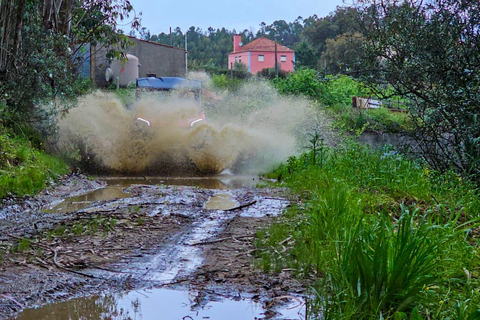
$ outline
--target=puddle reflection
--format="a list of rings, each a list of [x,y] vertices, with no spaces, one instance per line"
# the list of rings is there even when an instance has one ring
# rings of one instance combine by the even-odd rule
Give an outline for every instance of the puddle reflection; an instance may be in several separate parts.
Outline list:
[[[234,176],[224,175],[226,176],[208,177],[167,177],[163,178],[155,177],[140,177],[136,178],[128,177],[102,177],[98,178],[107,181],[107,187],[93,191],[83,195],[68,198],[56,206],[42,210],[46,213],[67,213],[88,208],[94,201],[105,201],[130,197],[133,195],[123,192],[123,189],[134,184],[153,185],[159,185],[186,186],[203,188],[208,189],[219,189],[223,190],[239,188],[254,187],[257,185],[258,181],[257,177],[251,176]]]
[[[197,293],[168,289],[155,289],[134,291],[127,294],[109,295],[73,299],[69,301],[45,306],[37,309],[27,309],[20,314],[17,320],[40,320],[44,319],[55,320],[70,319],[68,320],[100,319],[123,320],[129,319],[144,320],[177,320],[188,319],[192,320],[209,319],[249,320],[258,319],[264,319],[264,310],[261,304],[250,300],[238,300],[226,299],[218,301],[208,301],[204,299]],[[281,314],[281,319],[302,319],[298,310],[291,310],[285,309]]]

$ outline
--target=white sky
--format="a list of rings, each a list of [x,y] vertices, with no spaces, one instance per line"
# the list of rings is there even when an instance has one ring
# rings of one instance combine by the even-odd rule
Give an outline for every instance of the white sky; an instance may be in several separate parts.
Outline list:
[[[291,23],[299,16],[306,18],[315,14],[320,17],[324,17],[335,10],[337,6],[345,5],[343,0],[245,0],[167,0],[163,1],[153,0],[129,0],[137,13],[142,11],[142,26],[148,28],[153,35],[163,32],[168,33],[170,27],[174,28],[179,27],[184,31],[192,26],[199,27],[205,32],[209,27],[216,29],[224,27],[230,30],[242,31],[246,29],[257,31],[260,23],[264,22],[268,25],[277,20],[284,20]],[[125,32],[129,33],[129,29],[125,28]],[[347,5],[352,1],[346,0]]]

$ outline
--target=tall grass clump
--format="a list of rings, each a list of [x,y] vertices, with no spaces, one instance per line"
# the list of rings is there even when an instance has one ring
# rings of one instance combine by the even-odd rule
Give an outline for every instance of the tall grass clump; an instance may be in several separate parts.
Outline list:
[[[28,140],[12,133],[0,126],[0,199],[9,195],[22,196],[34,193],[44,188],[48,182],[63,174],[67,173],[68,168],[64,161],[35,148],[31,144]]]
[[[298,157],[292,157],[274,173],[280,181],[299,197],[300,201],[272,226],[259,235],[258,245],[260,249],[258,263],[268,270],[278,272],[285,268],[294,269],[297,275],[309,282],[316,298],[314,305],[317,317],[328,319],[405,319],[468,318],[477,314],[480,303],[478,272],[480,261],[477,256],[478,244],[479,199],[478,192],[470,182],[451,176],[434,173],[422,162],[410,159],[390,149],[375,151],[357,144],[349,144],[335,149],[311,143],[311,150]]]

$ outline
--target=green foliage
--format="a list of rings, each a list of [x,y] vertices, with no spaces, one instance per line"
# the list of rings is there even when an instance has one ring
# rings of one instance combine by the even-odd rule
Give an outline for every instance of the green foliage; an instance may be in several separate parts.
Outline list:
[[[337,36],[335,39],[326,39],[326,48],[319,61],[318,69],[330,74],[347,73],[351,75],[355,74],[359,74],[362,69],[363,69],[360,63],[360,59],[364,57],[364,52],[362,44],[364,40],[362,35],[359,33],[348,33]]]
[[[221,91],[225,90],[232,91],[237,91],[241,86],[244,82],[242,79],[237,78],[233,77],[233,78],[225,74],[221,74],[219,75],[213,74],[211,80],[211,81],[213,88]]]
[[[393,133],[408,132],[412,132],[414,128],[413,122],[407,113],[401,112],[395,112],[391,111],[386,108],[372,109],[363,109],[353,108],[349,105],[338,105],[328,109],[329,113],[335,120],[335,126],[340,129],[359,135],[365,131],[371,131]]]
[[[354,96],[367,97],[371,95],[371,89],[366,88],[363,83],[351,77],[345,75],[329,76],[322,78],[319,73],[312,69],[301,69],[293,73],[287,75],[285,79],[273,79],[272,82],[279,92],[283,94],[301,95],[306,96],[320,103],[324,106],[331,117],[335,119],[335,126],[345,131],[360,134],[366,130],[370,130],[394,133],[399,132],[409,132],[413,130],[413,122],[407,113],[389,111],[387,108],[364,110],[352,108],[352,99]],[[386,88],[373,88],[378,95],[385,96],[392,96],[392,88],[387,86]]]
[[[68,169],[66,164],[60,159],[48,155],[43,151],[33,148],[28,140],[13,135],[0,127],[0,199],[10,194],[21,196],[28,194],[32,194],[44,188],[46,184],[53,179],[66,173]]]
[[[279,67],[277,71],[275,68],[265,68],[258,72],[256,75],[259,76],[263,78],[272,80],[276,78],[286,78],[287,74],[289,74],[289,72],[287,72],[281,69],[279,65]],[[277,77],[277,73],[278,71],[278,75]]]
[[[414,137],[425,158],[433,168],[444,172],[452,169],[465,176],[472,176],[480,183],[480,124],[477,120],[480,82],[480,38],[478,34],[478,24],[480,17],[480,5],[479,1],[433,0],[426,3],[415,0],[399,1],[363,0],[358,2],[362,15],[361,24],[365,39],[366,57],[364,67],[374,71],[367,78],[375,86],[379,83],[388,84],[394,89],[396,94],[408,99],[416,130]]]
[[[285,79],[279,78],[273,79],[272,82],[279,92],[283,94],[302,95],[313,99],[317,99],[320,95],[322,84],[318,74],[315,70],[311,69],[302,69],[290,74],[289,73]]]
[[[125,106],[132,104],[136,101],[136,88],[119,88],[117,91],[116,86],[115,88],[111,88],[111,90],[122,103]]]
[[[31,240],[27,238],[21,238],[23,239],[19,240],[17,244],[13,248],[13,252],[24,252],[31,249]]]
[[[9,127],[35,126],[45,136],[49,136],[55,129],[57,116],[74,105],[76,96],[90,90],[90,80],[80,79],[78,70],[87,55],[81,54],[87,44],[102,44],[106,47],[124,48],[128,38],[118,32],[117,23],[130,15],[133,9],[128,0],[86,1],[27,1],[13,0],[0,3],[0,22],[2,26],[0,54],[0,95],[4,118],[3,125]],[[132,28],[138,27],[138,19],[133,17]]]
[[[425,287],[434,282],[440,274],[436,269],[437,257],[442,255],[444,250],[443,243],[449,240],[451,233],[442,231],[440,226],[432,225],[418,214],[418,209],[411,213],[401,206],[401,215],[398,221],[392,224],[390,217],[383,215],[369,221],[368,217],[360,221],[347,241],[338,245],[337,252],[340,258],[338,273],[333,272],[329,280],[334,288],[345,288],[357,311],[355,317],[359,319],[368,319],[372,315],[382,315],[387,319],[396,312],[410,311],[414,300]],[[342,310],[341,301],[342,292],[335,292],[330,301],[326,301],[326,313],[328,318],[331,313],[336,313]]]
[[[478,192],[471,183],[458,178],[431,172],[424,163],[410,160],[390,149],[377,152],[355,144],[333,148],[322,147],[322,158],[318,157],[318,143],[312,135],[311,150],[299,157],[292,157],[275,172],[279,180],[301,197],[301,205],[293,206],[278,223],[258,234],[258,263],[267,270],[278,272],[287,267],[297,271],[298,276],[316,280],[311,284],[319,299],[314,303],[326,319],[393,319],[452,318],[461,313],[464,319],[476,313],[480,299],[475,288],[480,284],[478,273],[472,274],[480,265],[480,261],[476,256],[478,241],[475,233],[478,227],[480,204]]]
[[[318,101],[327,106],[344,105],[351,105],[352,97],[365,95],[367,91],[362,83],[348,76],[343,75],[335,76],[321,77],[319,73],[312,69],[302,69],[287,75],[286,79],[273,79],[274,86],[278,89],[280,93],[286,94],[303,95]]]
[[[308,68],[313,69],[317,67],[318,58],[313,48],[308,41],[303,40],[295,46],[295,68],[299,69],[300,68]]]
[[[355,96],[363,96],[368,95],[369,91],[367,91],[363,83],[348,76],[342,75],[337,76],[327,76],[324,82],[324,86],[322,87],[321,100],[323,104],[327,106],[346,105],[351,105],[352,97]]]

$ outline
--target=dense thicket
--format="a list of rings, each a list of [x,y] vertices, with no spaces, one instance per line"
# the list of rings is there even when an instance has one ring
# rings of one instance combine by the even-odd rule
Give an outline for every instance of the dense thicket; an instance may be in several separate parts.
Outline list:
[[[451,168],[464,175],[473,176],[478,181],[480,177],[480,122],[478,118],[480,111],[480,2],[471,0],[407,0],[403,1],[389,0],[361,0],[357,6],[362,12],[362,29],[366,42],[366,51],[365,68],[369,70],[370,80],[390,85],[395,89],[395,93],[407,98],[410,103],[410,109],[417,128],[414,137],[425,158],[434,168],[444,171]]]

